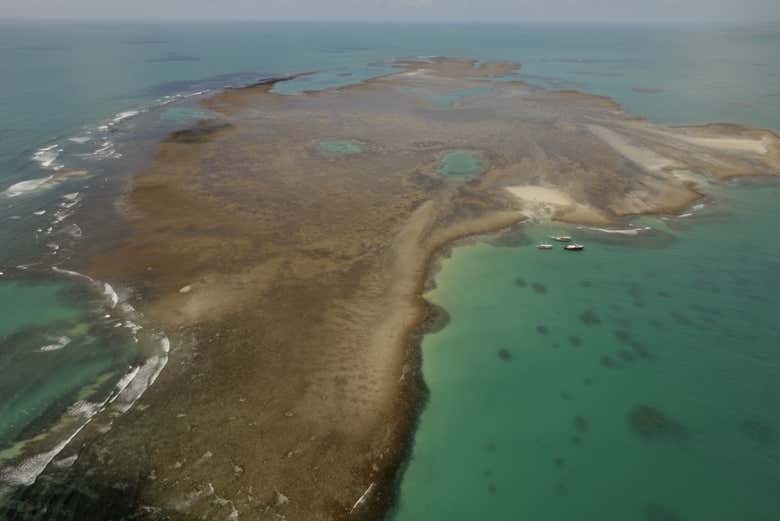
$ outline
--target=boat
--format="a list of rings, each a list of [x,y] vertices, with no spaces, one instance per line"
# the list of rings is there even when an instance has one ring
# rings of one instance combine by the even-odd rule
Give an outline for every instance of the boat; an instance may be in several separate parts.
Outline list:
[[[562,248],[568,251],[580,251],[584,250],[584,245],[578,244],[569,244],[565,246]]]
[[[544,243],[542,244],[537,245],[537,248],[540,250],[549,250],[553,249],[553,245],[551,244]]]
[[[560,242],[569,242],[573,239],[569,236],[551,236],[550,238],[555,241]]]

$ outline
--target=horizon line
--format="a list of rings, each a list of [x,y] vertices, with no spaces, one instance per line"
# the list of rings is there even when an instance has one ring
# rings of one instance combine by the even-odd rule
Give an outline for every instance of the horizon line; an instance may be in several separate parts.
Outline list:
[[[167,17],[151,18],[121,17],[42,17],[22,16],[0,17],[0,23],[12,22],[102,22],[145,23],[165,22],[170,23],[310,23],[333,24],[345,23],[390,24],[406,23],[411,24],[460,24],[464,25],[487,24],[506,25],[521,24],[536,25],[551,24],[574,25],[689,25],[702,26],[706,25],[737,26],[753,25],[760,26],[780,25],[780,20],[739,20],[717,19],[704,20],[700,18],[672,20],[665,19],[641,20],[617,19],[613,20],[593,19],[508,19],[504,18],[466,19],[424,18],[419,19],[395,18],[386,19],[372,18],[325,18],[321,19],[299,18],[253,18],[241,17],[181,18]]]

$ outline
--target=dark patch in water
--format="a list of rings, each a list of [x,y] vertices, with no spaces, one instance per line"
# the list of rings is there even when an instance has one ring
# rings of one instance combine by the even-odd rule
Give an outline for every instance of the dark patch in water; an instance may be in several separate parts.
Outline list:
[[[557,342],[553,342],[555,343],[551,344],[551,347],[555,349],[559,349],[560,348],[560,344]]]
[[[496,483],[490,482],[488,486],[488,490],[491,495],[495,495],[497,491],[497,488],[495,484]]]
[[[661,328],[663,325],[664,324],[660,321],[656,319],[653,319],[649,320],[649,322],[653,327],[657,328]]]
[[[577,415],[574,419],[574,426],[578,433],[583,434],[589,432],[589,423],[587,419],[582,416]]]
[[[539,294],[543,294],[547,293],[547,289],[546,286],[540,283],[534,283],[533,282],[532,287],[535,292]]]
[[[592,385],[592,379],[589,377],[587,377],[583,379],[583,384],[588,386]]]
[[[690,308],[699,313],[703,315],[708,315],[712,317],[720,317],[723,315],[722,311],[714,307],[701,304],[691,304]]]
[[[637,341],[631,341],[630,344],[632,349],[636,355],[644,359],[649,359],[654,358],[652,354],[644,345]]]
[[[230,123],[224,121],[214,120],[201,120],[196,125],[191,128],[174,132],[168,137],[167,141],[178,143],[193,144],[204,143],[208,141],[210,137],[218,132],[233,127]]]
[[[634,305],[637,307],[644,307],[644,301],[642,297],[642,293],[640,285],[636,282],[632,282],[626,292],[632,297]]]
[[[488,477],[492,476],[492,470],[488,468],[483,471],[483,475],[486,477]]]
[[[488,243],[496,247],[508,247],[512,248],[524,246],[531,244],[530,240],[526,234],[525,229],[521,226],[515,226],[502,232],[493,239],[488,241]]]
[[[494,442],[487,442],[484,447],[486,452],[491,453],[495,453],[496,451],[496,446]]]
[[[560,395],[563,400],[570,401],[572,397],[571,396],[567,391],[562,391]]]
[[[618,357],[622,360],[626,362],[632,362],[634,359],[634,354],[627,350],[623,349],[622,349],[618,351]]]
[[[692,320],[682,313],[677,311],[670,311],[669,314],[678,324],[686,326],[693,326],[694,324]]]
[[[589,309],[582,312],[579,316],[580,321],[587,325],[593,325],[600,324],[601,320],[599,316],[594,309]]]
[[[543,325],[538,325],[536,328],[537,332],[543,335],[547,335],[549,333],[549,329],[547,326]]]
[[[659,440],[663,439],[684,440],[688,437],[687,430],[679,423],[669,417],[661,410],[656,407],[648,405],[639,405],[632,408],[627,417],[629,426],[634,433],[647,440]]]
[[[520,277],[519,277],[514,280],[515,286],[522,288],[526,288],[527,286],[527,281],[524,279]]]
[[[581,346],[582,342],[582,341],[580,337],[575,335],[572,335],[567,338],[572,346],[577,347]]]
[[[554,463],[557,468],[561,469],[565,468],[566,464],[566,462],[564,458],[559,456],[554,459]]]
[[[774,430],[771,424],[765,420],[760,418],[749,418],[740,423],[740,430],[747,438],[756,444],[762,446],[767,446],[772,442],[775,436]]]
[[[560,482],[557,482],[554,489],[555,490],[555,494],[559,496],[567,496],[568,494],[568,488],[564,483]]]
[[[428,314],[425,321],[424,326],[427,333],[436,333],[444,329],[450,322],[450,314],[442,307],[432,303],[428,303]]]
[[[617,364],[615,360],[608,355],[605,355],[601,357],[600,361],[601,365],[607,368],[615,368]]]
[[[572,445],[577,446],[582,446],[583,443],[581,438],[580,437],[575,435],[571,437],[571,441]]]
[[[644,517],[646,521],[682,521],[682,518],[675,512],[667,507],[653,503],[648,503],[644,509]]]
[[[502,348],[498,350],[498,356],[501,360],[506,362],[511,361],[512,357],[512,355],[510,351],[504,348]]]
[[[592,287],[592,282],[588,280],[584,280],[579,284],[584,288],[588,288]]]
[[[614,333],[615,337],[622,343],[627,343],[631,340],[631,336],[630,335],[627,331],[623,330],[615,330]]]
[[[660,291],[658,291],[657,294],[659,297],[670,298],[671,296],[672,295],[667,292],[662,290]]]

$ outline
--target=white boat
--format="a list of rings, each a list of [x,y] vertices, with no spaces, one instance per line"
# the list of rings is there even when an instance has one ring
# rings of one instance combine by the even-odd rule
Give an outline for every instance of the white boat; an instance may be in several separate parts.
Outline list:
[[[569,244],[565,246],[562,248],[568,251],[580,251],[584,250],[584,245],[578,244]]]
[[[569,236],[551,236],[550,238],[555,241],[560,242],[569,242],[573,239]]]
[[[551,244],[544,243],[542,244],[537,245],[537,248],[540,250],[549,250],[553,249],[553,245]]]

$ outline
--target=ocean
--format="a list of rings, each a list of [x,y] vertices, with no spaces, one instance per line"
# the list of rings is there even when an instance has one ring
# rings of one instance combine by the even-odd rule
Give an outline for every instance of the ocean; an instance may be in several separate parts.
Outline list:
[[[474,241],[455,247],[436,276],[437,288],[426,296],[450,313],[448,326],[423,340],[423,373],[429,392],[392,516],[396,521],[436,518],[623,519],[773,519],[778,509],[780,428],[779,331],[773,317],[779,288],[780,248],[773,240],[780,190],[772,181],[754,180],[714,187],[712,197],[683,215],[638,219],[629,224],[653,229],[630,236],[545,224],[523,226],[516,242]],[[131,290],[113,281],[95,281],[66,270],[93,241],[103,239],[100,222],[80,210],[86,198],[113,198],[150,153],[156,139],[204,116],[196,101],[212,92],[290,73],[315,72],[275,87],[288,94],[352,83],[393,71],[386,63],[393,58],[441,55],[522,63],[516,78],[551,89],[574,89],[611,96],[632,113],[665,124],[733,122],[780,131],[780,26],[632,25],[208,23],[176,24],[41,22],[0,22],[0,226],[0,480],[7,484],[27,483],[51,460],[46,458],[103,407],[129,405],[165,366],[167,332],[145,329]],[[569,233],[588,246],[581,254],[536,251],[533,244],[559,231]]]

